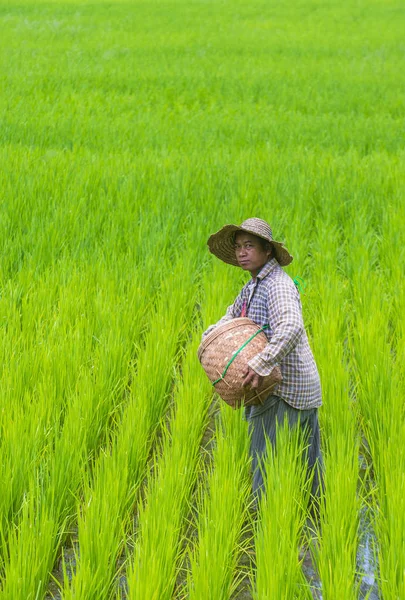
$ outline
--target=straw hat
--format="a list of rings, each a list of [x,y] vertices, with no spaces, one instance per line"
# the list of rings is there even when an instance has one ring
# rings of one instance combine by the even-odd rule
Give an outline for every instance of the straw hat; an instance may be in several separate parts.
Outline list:
[[[234,244],[236,232],[244,232],[252,234],[265,240],[271,244],[273,248],[275,257],[281,266],[285,266],[291,263],[293,259],[292,255],[288,251],[281,242],[275,241],[272,235],[272,231],[268,223],[261,219],[257,218],[249,218],[243,222],[240,226],[232,225],[226,225],[217,232],[211,235],[208,240],[209,251],[226,263],[236,266],[240,266],[236,259]]]

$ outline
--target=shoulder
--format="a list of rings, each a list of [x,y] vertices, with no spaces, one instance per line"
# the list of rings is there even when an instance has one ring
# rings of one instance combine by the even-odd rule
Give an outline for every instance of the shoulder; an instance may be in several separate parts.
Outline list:
[[[292,289],[297,289],[292,279],[284,270],[278,263],[263,281],[269,286],[267,287],[284,286],[289,287]]]
[[[294,299],[299,299],[299,293],[295,284],[291,277],[284,271],[282,267],[278,265],[269,275],[267,278],[266,287],[270,298],[280,296],[288,297]]]

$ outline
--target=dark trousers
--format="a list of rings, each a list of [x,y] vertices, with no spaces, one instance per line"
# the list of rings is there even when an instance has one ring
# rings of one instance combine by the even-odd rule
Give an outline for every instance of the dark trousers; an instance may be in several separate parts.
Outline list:
[[[312,503],[312,510],[317,503],[323,485],[322,478],[323,465],[320,444],[320,434],[318,418],[318,409],[300,410],[294,408],[277,396],[269,396],[263,406],[247,407],[246,412],[246,418],[248,422],[251,439],[251,445],[250,450],[252,458],[253,484],[253,492],[256,499],[260,497],[264,486],[261,464],[265,458],[267,438],[275,449],[277,433],[277,424],[282,425],[286,417],[291,428],[297,426],[301,428],[305,436],[307,449],[306,454],[308,476],[313,475],[311,491]]]

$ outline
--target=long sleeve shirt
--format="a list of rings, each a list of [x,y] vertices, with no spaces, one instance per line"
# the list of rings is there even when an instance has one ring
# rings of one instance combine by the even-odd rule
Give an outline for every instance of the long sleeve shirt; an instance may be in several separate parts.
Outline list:
[[[213,328],[231,319],[245,315],[260,326],[268,325],[269,327],[265,332],[269,342],[262,351],[251,359],[248,364],[257,374],[264,376],[269,375],[276,364],[280,367],[283,379],[273,393],[295,408],[303,410],[319,407],[322,403],[321,385],[317,368],[303,323],[301,302],[299,293],[293,281],[285,272],[274,257],[264,265],[255,279],[251,279],[242,289],[235,301],[227,310],[226,314],[219,322],[207,329],[204,335],[208,334]]]

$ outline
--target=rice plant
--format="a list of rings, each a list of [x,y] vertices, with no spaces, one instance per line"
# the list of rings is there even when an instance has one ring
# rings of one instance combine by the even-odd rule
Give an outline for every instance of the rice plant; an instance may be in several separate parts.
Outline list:
[[[319,222],[317,231],[319,252],[318,267],[313,271],[312,276],[317,288],[313,293],[313,299],[316,310],[312,320],[313,342],[322,379],[324,407],[321,412],[324,471],[324,490],[320,500],[319,524],[315,529],[310,546],[322,585],[322,598],[334,598],[338,589],[341,598],[353,599],[359,596],[359,578],[357,574],[357,557],[359,542],[359,528],[361,505],[361,497],[359,491],[359,458],[360,436],[358,430],[357,411],[350,393],[350,371],[345,345],[351,332],[351,324],[347,314],[348,300],[348,285],[337,272],[325,280],[322,276],[331,258],[336,265],[342,254],[339,244],[339,232],[334,224],[329,225],[324,222]],[[324,239],[325,227],[328,234]]]
[[[89,473],[84,489],[84,501],[78,508],[78,540],[79,550],[76,569],[71,582],[65,577],[64,598],[78,594],[96,598],[108,597],[115,578],[116,562],[123,549],[123,536],[129,525],[129,520],[136,498],[136,494],[145,475],[146,464],[156,431],[170,401],[170,387],[172,383],[173,371],[182,331],[193,306],[187,284],[169,296],[163,292],[171,287],[178,274],[176,270],[162,286],[162,295],[152,315],[151,325],[131,383],[130,399],[121,416],[118,434],[111,442],[111,450],[102,453],[93,473]]]
[[[310,481],[307,477],[304,455],[305,451],[305,440],[299,428],[291,430],[286,421],[279,424],[277,435],[277,451],[268,442],[267,455],[263,464],[265,491],[261,496],[255,534],[256,564],[252,574],[253,584],[253,598],[257,599],[284,598],[310,598],[311,594],[301,569],[299,550],[308,502]]]
[[[223,599],[231,597],[242,575],[236,572],[241,553],[247,551],[242,536],[247,525],[250,502],[250,479],[248,454],[249,438],[246,425],[241,418],[241,412],[234,412],[228,407],[223,405],[215,437],[216,441],[212,466],[209,472],[206,492],[197,505],[197,539],[191,552],[186,597],[192,599]]]
[[[199,332],[195,332],[193,337],[190,352],[184,362],[182,370],[182,378],[178,383],[174,396],[175,404],[174,414],[170,427],[170,431],[166,430],[162,450],[162,456],[155,468],[156,474],[151,477],[144,504],[140,506],[138,522],[136,528],[134,554],[127,567],[128,598],[170,599],[173,595],[181,549],[181,530],[188,512],[201,458],[199,451],[202,436],[207,423],[207,416],[210,398],[207,392],[209,388],[208,382],[202,387],[199,378],[199,366],[195,359],[195,354],[199,340]]]

